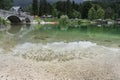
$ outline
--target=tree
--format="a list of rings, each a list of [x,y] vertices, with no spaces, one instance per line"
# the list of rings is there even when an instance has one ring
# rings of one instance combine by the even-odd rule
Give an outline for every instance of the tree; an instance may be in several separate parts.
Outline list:
[[[40,0],[39,9],[39,15],[42,16],[40,15],[45,15],[46,11],[46,4],[47,4],[46,0]]]
[[[59,12],[60,16],[63,15],[68,15],[66,16],[71,17],[72,9],[72,4],[70,0],[65,0],[67,1],[59,1],[55,3],[55,7]]]
[[[95,11],[94,7],[91,7],[88,12],[88,17],[90,20],[95,19],[96,19],[96,9]]]
[[[62,15],[60,18],[60,22],[59,20],[60,25],[64,25],[64,26],[68,24],[69,24],[69,17],[66,15]]]
[[[75,10],[73,10],[71,14],[71,18],[81,18],[81,13]]]
[[[108,7],[105,12],[105,18],[110,19],[114,19],[115,15],[114,10],[110,7]]]
[[[76,5],[74,0],[73,2],[72,0],[72,5],[73,9],[75,9],[75,5]]]
[[[59,14],[64,15],[66,14],[66,8],[65,4],[66,6],[65,1],[59,1],[55,3],[55,7],[59,12]]]
[[[24,10],[26,12],[32,13],[32,5],[31,4],[27,6],[26,6]]]
[[[0,26],[2,24],[3,20],[0,16]]]
[[[66,5],[66,16],[67,14],[70,18],[70,14],[72,13],[72,5],[70,0],[67,0]]]
[[[87,1],[83,3],[82,6],[82,18],[85,19],[86,18],[87,20],[88,16],[88,12],[89,10],[92,6],[92,5],[90,1]]]
[[[40,0],[39,9],[39,14],[40,16],[45,15],[52,14],[53,6],[45,0]]]
[[[47,9],[46,14],[52,14],[53,10],[53,6],[49,3],[47,3]]]
[[[53,8],[52,14],[54,17],[58,17],[58,10],[55,8]]]
[[[66,15],[62,15],[60,18],[59,22],[60,26],[60,29],[63,30],[67,30],[70,24],[69,17]]]
[[[104,19],[105,15],[105,11],[101,8],[100,7],[97,11],[97,15],[96,18],[99,19]]]
[[[47,2],[47,0],[39,0],[40,1],[39,6],[39,16],[51,14],[56,17],[59,17],[59,19],[61,15],[66,15],[70,18],[75,18],[80,16],[81,14],[81,18],[84,19],[89,19],[87,18],[92,19],[103,18],[104,15],[104,18],[115,19],[120,17],[120,3],[118,1],[120,0],[112,0],[109,2],[105,2],[109,0],[103,1],[105,0],[87,0],[82,3],[75,3],[75,0],[59,0],[55,3],[53,4],[49,4],[51,3]],[[10,7],[10,6],[13,0],[0,0],[0,8],[5,9],[11,8]],[[34,8],[33,8],[32,9],[30,5],[28,8],[25,9],[30,12],[32,11],[33,14],[33,11],[35,15],[38,14],[38,5],[36,1],[38,1],[36,0],[32,0],[35,1],[34,4]],[[92,11],[94,12],[90,11],[91,7],[95,8],[91,10],[94,10]],[[32,3],[32,8],[33,6],[33,5]],[[9,6],[9,7],[7,6],[8,4]],[[74,2],[71,2],[72,1]],[[104,10],[101,10],[102,9]]]
[[[38,0],[33,0],[32,6],[32,10],[34,15],[38,15]]]
[[[13,0],[0,0],[0,9],[7,9],[7,10],[11,8],[13,4]]]
[[[92,1],[104,2],[119,2],[119,0],[94,0]]]
[[[73,9],[77,11],[81,11],[82,6],[80,2],[80,4],[76,3],[75,2],[74,0],[72,3],[72,9]]]

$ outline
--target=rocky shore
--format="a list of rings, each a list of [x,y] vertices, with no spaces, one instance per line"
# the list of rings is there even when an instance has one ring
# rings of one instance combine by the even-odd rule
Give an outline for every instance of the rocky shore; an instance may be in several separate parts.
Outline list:
[[[42,44],[26,43],[18,45],[15,47],[10,50],[12,51],[5,53],[7,52],[3,50],[5,49],[0,49],[0,80],[120,80],[120,49],[118,48],[110,48],[102,46],[100,46],[94,43],[88,42],[72,42],[68,43],[60,42],[56,42],[54,43]]]

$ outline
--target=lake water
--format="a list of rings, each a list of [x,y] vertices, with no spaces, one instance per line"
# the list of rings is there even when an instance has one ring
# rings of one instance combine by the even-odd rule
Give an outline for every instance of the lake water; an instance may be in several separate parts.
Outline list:
[[[22,44],[27,42],[34,43],[43,43],[43,44],[55,42],[67,42],[65,43],[71,42],[88,41],[95,43],[99,44],[97,45],[102,45],[110,47],[120,47],[120,25],[88,25],[83,25],[67,27],[63,28],[58,25],[8,25],[10,26],[6,27],[6,30],[3,30],[3,28],[1,28],[0,35],[0,46],[5,48],[9,48],[13,47],[18,44]]]
[[[24,80],[22,79],[29,80],[120,80],[120,25],[83,25],[67,27],[61,27],[58,25],[10,25],[5,28],[1,26],[0,33],[0,71],[0,79],[3,80]]]

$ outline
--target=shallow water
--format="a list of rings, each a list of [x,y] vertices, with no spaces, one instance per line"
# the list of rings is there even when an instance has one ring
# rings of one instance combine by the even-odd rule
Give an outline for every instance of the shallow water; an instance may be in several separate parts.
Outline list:
[[[10,26],[6,27],[6,30],[1,29],[0,34],[0,47],[7,48],[8,45],[8,49],[9,48],[13,47],[18,44],[22,44],[27,42],[38,43],[42,43],[47,44],[45,43],[60,42],[70,42],[89,41],[95,43],[99,44],[97,45],[102,45],[110,47],[120,47],[120,25],[104,25],[100,26],[94,25],[84,25],[74,26],[62,28],[58,25],[8,25]]]
[[[37,61],[67,61],[75,59],[81,59],[86,58],[90,59],[94,58],[98,56],[111,54],[111,53],[113,54],[120,53],[120,49],[118,48],[110,48],[102,46],[96,45],[96,43],[92,43],[87,41],[82,41],[78,42],[72,42],[66,43],[62,42],[58,42],[43,44],[27,43],[19,45],[18,45],[10,51],[12,55],[22,57],[26,59],[31,59]]]
[[[14,47],[8,52],[5,51],[7,50],[1,49],[0,50],[0,77],[1,75],[0,79],[3,80],[7,80],[5,79],[11,80],[15,80],[13,79],[20,80],[65,80],[120,80],[120,68],[119,70],[120,64],[120,48],[111,48],[98,45],[95,43],[94,43],[87,41],[81,41],[77,42],[67,42],[69,43],[62,42],[46,43],[48,44],[38,43],[26,43],[17,45]],[[8,53],[9,54],[4,54],[4,53]]]
[[[73,26],[69,27],[66,29],[61,28],[59,25],[10,25],[4,29],[6,29],[7,30],[0,31],[0,44],[1,52],[10,53],[16,55],[23,55],[21,56],[25,58],[28,57],[39,61],[41,60],[45,60],[49,61],[53,60],[53,58],[61,60],[65,55],[65,59],[73,59],[77,57],[80,58],[81,56],[79,55],[81,55],[94,56],[88,53],[94,53],[94,55],[98,54],[97,50],[98,51],[102,53],[105,53],[107,52],[107,48],[104,52],[104,50],[103,46],[119,49],[120,45],[120,29],[119,25],[104,25],[100,26],[94,25],[81,25],[74,27]],[[57,57],[61,56],[60,57],[60,58]],[[88,50],[90,49],[91,51]],[[69,57],[67,56],[70,55]],[[39,57],[34,57],[37,56]],[[77,55],[79,56],[76,56]]]
[[[33,25],[29,26],[23,25],[19,26],[15,25],[16,26],[8,27],[6,30],[0,31],[0,80],[120,80],[120,27],[116,25],[108,26],[104,26],[98,27],[94,25],[90,26],[79,26],[75,28],[71,27],[70,27],[66,29],[62,29],[57,25],[51,26],[53,25],[43,25],[43,27],[39,25]]]

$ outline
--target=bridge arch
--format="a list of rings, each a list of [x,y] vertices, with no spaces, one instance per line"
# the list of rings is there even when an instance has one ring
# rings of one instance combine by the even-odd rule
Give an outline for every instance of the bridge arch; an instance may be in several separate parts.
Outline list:
[[[8,19],[11,23],[12,24],[17,24],[22,22],[19,17],[15,16],[16,15],[12,15],[10,16],[9,16],[5,19]]]
[[[25,23],[30,23],[31,22],[29,18],[25,18]]]
[[[20,14],[10,11],[0,9],[0,17],[4,19],[5,20],[9,19],[8,20],[12,23],[10,24],[23,23],[23,24],[26,23],[31,23],[34,19],[34,17],[30,15],[25,12],[20,13]]]

